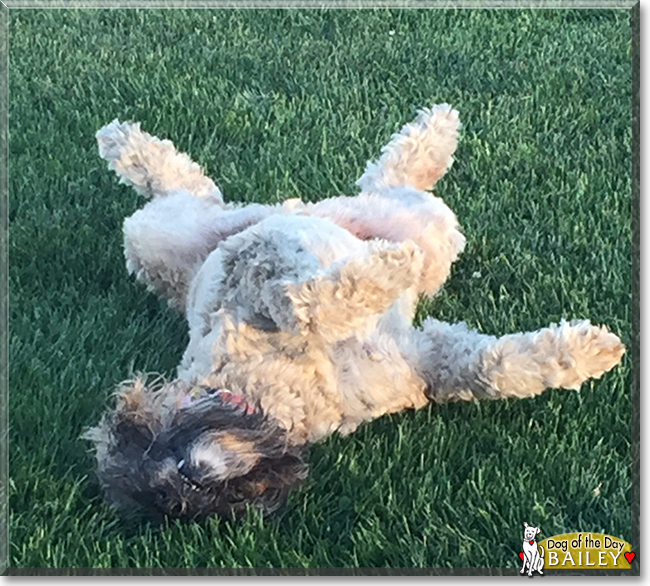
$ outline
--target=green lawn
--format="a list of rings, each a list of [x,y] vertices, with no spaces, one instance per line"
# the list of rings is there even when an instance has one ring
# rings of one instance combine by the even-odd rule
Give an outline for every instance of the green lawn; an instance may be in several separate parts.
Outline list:
[[[113,118],[141,121],[148,132],[171,139],[205,167],[230,201],[273,202],[294,196],[311,200],[352,192],[367,159],[422,106],[448,101],[460,111],[463,127],[455,164],[436,190],[458,215],[469,243],[442,293],[422,304],[421,312],[495,333],[537,328],[560,319],[578,317],[609,325],[629,345],[631,338],[631,32],[629,11],[157,11],[10,11],[10,449],[11,565],[19,567],[516,567],[524,520],[542,526],[542,538],[570,531],[604,532],[631,541],[631,373],[629,353],[620,368],[577,392],[551,391],[533,400],[438,406],[379,419],[348,438],[334,437],[311,449],[312,474],[281,514],[265,520],[253,512],[239,523],[171,524],[163,528],[120,520],[103,502],[93,475],[93,457],[79,435],[105,411],[116,384],[138,370],[172,375],[188,338],[183,318],[135,283],[123,266],[121,222],[144,202],[133,191],[119,184],[98,156],[93,133]]]

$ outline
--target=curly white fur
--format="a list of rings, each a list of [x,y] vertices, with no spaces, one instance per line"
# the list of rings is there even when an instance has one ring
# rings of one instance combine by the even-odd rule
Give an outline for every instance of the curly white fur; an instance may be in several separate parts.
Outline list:
[[[390,142],[382,148],[382,157],[376,162],[369,162],[364,173],[357,183],[363,191],[383,191],[392,187],[411,186],[419,190],[430,190],[452,165],[454,152],[456,148],[459,123],[458,112],[446,104],[440,104],[428,109],[422,109],[414,121],[404,126],[399,133],[394,134]]]
[[[208,197],[215,203],[223,203],[223,198],[219,189],[186,154],[178,152],[170,141],[159,139],[141,131],[139,123],[131,124],[115,120],[96,133],[100,156],[109,162],[109,169],[114,170],[120,177],[121,182],[131,186],[139,193],[147,197],[164,196],[176,190],[184,190],[197,197]]]
[[[457,141],[458,113],[445,104],[425,110],[390,141],[378,162],[369,164],[359,182],[363,192],[355,197],[337,197],[311,205],[292,200],[278,206],[225,206],[218,189],[186,155],[177,153],[172,144],[141,132],[139,126],[113,122],[97,134],[101,153],[123,180],[154,199],[124,222],[125,251],[128,269],[186,312],[191,336],[178,372],[179,379],[238,392],[280,422],[295,443],[313,442],[335,431],[350,433],[362,422],[390,412],[425,406],[429,399],[436,401],[535,396],[548,387],[578,388],[587,378],[600,376],[619,362],[625,349],[615,335],[586,321],[559,324],[534,332],[495,337],[468,330],[464,324],[445,324],[430,318],[419,330],[411,326],[418,294],[437,292],[465,244],[455,216],[442,200],[427,192],[450,166]]]

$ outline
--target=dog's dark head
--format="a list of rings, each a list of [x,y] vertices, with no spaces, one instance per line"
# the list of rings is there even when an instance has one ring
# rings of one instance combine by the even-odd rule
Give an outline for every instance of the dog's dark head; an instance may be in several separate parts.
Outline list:
[[[289,490],[307,477],[308,468],[302,457],[302,448],[288,443],[283,429],[236,396],[213,389],[206,389],[198,396],[192,396],[190,386],[178,381],[164,385],[158,390],[149,390],[139,379],[120,393],[117,409],[103,417],[99,425],[84,435],[96,445],[97,473],[108,501],[120,510],[138,509],[153,518],[202,519],[213,514],[231,517],[243,512],[248,504],[261,508],[265,513],[276,511],[286,500]]]

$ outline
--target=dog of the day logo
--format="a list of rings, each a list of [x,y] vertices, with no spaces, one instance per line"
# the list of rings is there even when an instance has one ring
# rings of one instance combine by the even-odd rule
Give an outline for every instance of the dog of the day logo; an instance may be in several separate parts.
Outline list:
[[[544,561],[544,553],[545,549],[537,544],[536,537],[540,532],[540,528],[530,526],[524,521],[524,538],[522,547],[523,551],[519,555],[523,562],[523,566],[519,573],[525,574],[527,569],[527,574],[530,578],[533,572],[537,571],[539,575],[543,575]]]
[[[587,532],[578,532],[553,536],[537,542],[536,538],[540,531],[540,527],[533,527],[524,522],[524,539],[519,556],[523,564],[520,573],[532,576],[535,571],[542,576],[546,570],[609,570],[607,569],[630,570],[636,555],[630,544],[623,540],[606,534]]]

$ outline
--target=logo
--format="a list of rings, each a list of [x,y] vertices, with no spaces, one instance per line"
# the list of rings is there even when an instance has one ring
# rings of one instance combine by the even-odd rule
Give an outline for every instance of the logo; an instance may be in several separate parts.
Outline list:
[[[532,576],[534,572],[543,575],[543,570],[609,570],[607,569],[630,570],[636,555],[632,550],[632,546],[624,540],[605,534],[587,532],[562,534],[547,538],[537,543],[536,539],[540,531],[540,527],[533,527],[524,522],[524,537],[521,551],[519,556],[523,564],[520,573]]]
[[[544,548],[537,546],[536,537],[540,532],[540,527],[530,527],[525,521],[523,524],[524,528],[523,551],[519,555],[523,562],[523,565],[520,574],[525,574],[527,569],[527,574],[530,578],[533,572],[537,571],[539,575],[543,575],[544,561]]]

